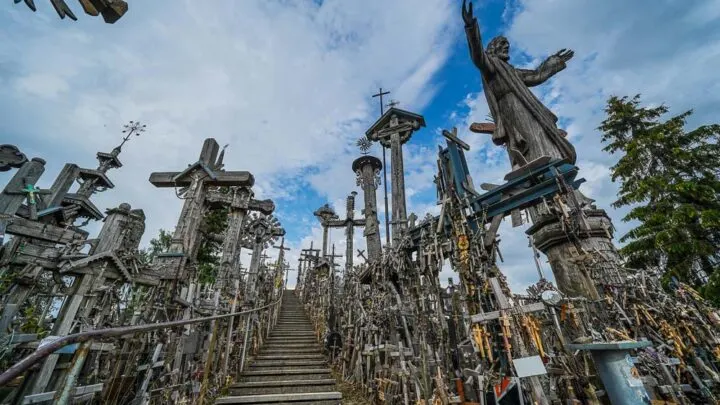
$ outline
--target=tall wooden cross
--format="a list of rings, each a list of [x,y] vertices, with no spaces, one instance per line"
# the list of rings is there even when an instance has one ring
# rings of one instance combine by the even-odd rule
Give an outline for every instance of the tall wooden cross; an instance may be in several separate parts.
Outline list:
[[[162,188],[187,188],[185,201],[174,232],[171,246],[168,253],[159,255],[157,259],[164,265],[162,277],[172,279],[185,279],[184,264],[196,254],[198,232],[205,207],[205,201],[208,187],[214,186],[219,187],[223,186],[228,187],[251,187],[254,183],[254,177],[248,171],[224,171],[217,168],[220,162],[218,158],[219,146],[215,139],[207,138],[204,143],[198,161],[181,172],[155,172],[151,174],[149,180],[154,186]]]
[[[386,236],[386,242],[389,246],[390,241],[389,212],[389,206],[387,182],[386,147],[381,144],[383,154],[383,158],[382,162],[384,195],[385,220]],[[379,97],[380,105],[380,116],[384,115],[383,95],[391,94],[389,91],[383,92],[381,86],[378,93],[371,97]]]
[[[284,252],[290,250],[290,248],[284,246],[284,237],[282,237],[281,242],[279,246],[273,246],[273,248],[278,249],[279,249],[279,252],[278,257],[276,263],[277,269],[275,269],[279,272],[284,266]],[[287,271],[290,267],[286,268],[286,272],[283,287],[286,288],[287,286]]]
[[[366,222],[366,219],[354,219],[354,208],[356,192],[352,192],[347,199],[346,219],[333,219],[328,221],[326,226],[332,228],[345,228],[346,232],[346,255],[345,275],[352,271],[353,261],[353,252],[354,228],[358,226],[365,226]]]

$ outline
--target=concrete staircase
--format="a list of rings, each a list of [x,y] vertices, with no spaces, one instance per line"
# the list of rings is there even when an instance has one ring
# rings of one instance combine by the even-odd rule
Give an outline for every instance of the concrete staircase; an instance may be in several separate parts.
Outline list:
[[[256,358],[240,376],[238,382],[230,387],[230,396],[217,399],[215,404],[284,404],[301,405],[305,404],[328,405],[337,405],[341,403],[341,393],[336,390],[336,381],[332,378],[326,359],[322,353],[322,347],[318,342],[311,324],[293,291],[285,290],[278,322]]]

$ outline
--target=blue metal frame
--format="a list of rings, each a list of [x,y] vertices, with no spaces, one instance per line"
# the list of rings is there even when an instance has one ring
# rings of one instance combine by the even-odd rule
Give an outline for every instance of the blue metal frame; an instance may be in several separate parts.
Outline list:
[[[523,209],[536,205],[542,198],[550,198],[561,191],[561,181],[571,188],[577,189],[586,179],[576,179],[579,169],[575,166],[562,159],[554,159],[543,165],[511,179],[504,184],[490,191],[480,194],[471,187],[471,178],[464,152],[457,143],[447,139],[447,147],[439,149],[441,180],[446,187],[451,185],[462,202],[468,200],[471,212],[468,225],[472,231],[477,231],[484,214],[484,223],[488,222],[495,216],[500,215],[505,216],[517,209]],[[411,232],[413,241],[419,241],[419,232]],[[445,229],[449,232],[452,225],[449,221],[445,221]]]

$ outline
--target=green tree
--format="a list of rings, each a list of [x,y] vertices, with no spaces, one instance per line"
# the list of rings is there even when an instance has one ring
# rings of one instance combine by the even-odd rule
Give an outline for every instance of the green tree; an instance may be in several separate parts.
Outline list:
[[[228,212],[226,208],[210,210],[206,213],[200,226],[201,240],[196,259],[197,267],[197,277],[201,284],[214,284],[217,275],[220,263],[220,253],[222,249],[222,240],[221,236],[227,226]]]
[[[142,262],[143,261],[146,263],[150,263],[154,257],[156,257],[158,254],[168,252],[171,245],[172,239],[172,234],[162,229],[161,228],[157,237],[150,240],[149,245],[150,243],[150,248],[140,249],[139,251]]]
[[[714,294],[709,287],[705,292],[710,295],[720,293],[720,272],[716,272],[720,262],[720,125],[704,125],[688,132],[684,129],[691,110],[665,120],[661,119],[668,111],[667,106],[641,107],[640,96],[630,97],[610,97],[605,110],[607,117],[599,128],[603,133],[602,139],[606,144],[604,150],[613,154],[618,153],[622,156],[611,169],[613,181],[620,183],[618,198],[613,204],[614,208],[631,207],[623,222],[637,221],[638,225],[619,239],[627,244],[620,250],[631,267],[659,266],[665,270],[664,281],[669,281],[673,277],[698,287],[706,283],[708,276],[718,287]]]

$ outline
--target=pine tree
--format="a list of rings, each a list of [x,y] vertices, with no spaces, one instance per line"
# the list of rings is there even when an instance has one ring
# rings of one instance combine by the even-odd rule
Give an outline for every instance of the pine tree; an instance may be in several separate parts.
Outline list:
[[[642,107],[639,94],[632,99],[611,97],[605,109],[607,117],[599,128],[603,133],[604,150],[622,156],[611,169],[612,181],[620,183],[618,198],[612,205],[617,208],[626,206],[632,208],[622,221],[637,221],[638,225],[620,239],[625,245],[621,250],[629,266],[639,268],[658,266],[666,271],[663,279],[667,282],[674,278],[700,288],[712,277],[706,293],[712,296],[720,291],[720,262],[720,125],[705,125],[691,131],[684,129],[691,110],[664,120],[660,118],[668,112],[667,106]],[[712,297],[720,300],[720,296]]]

